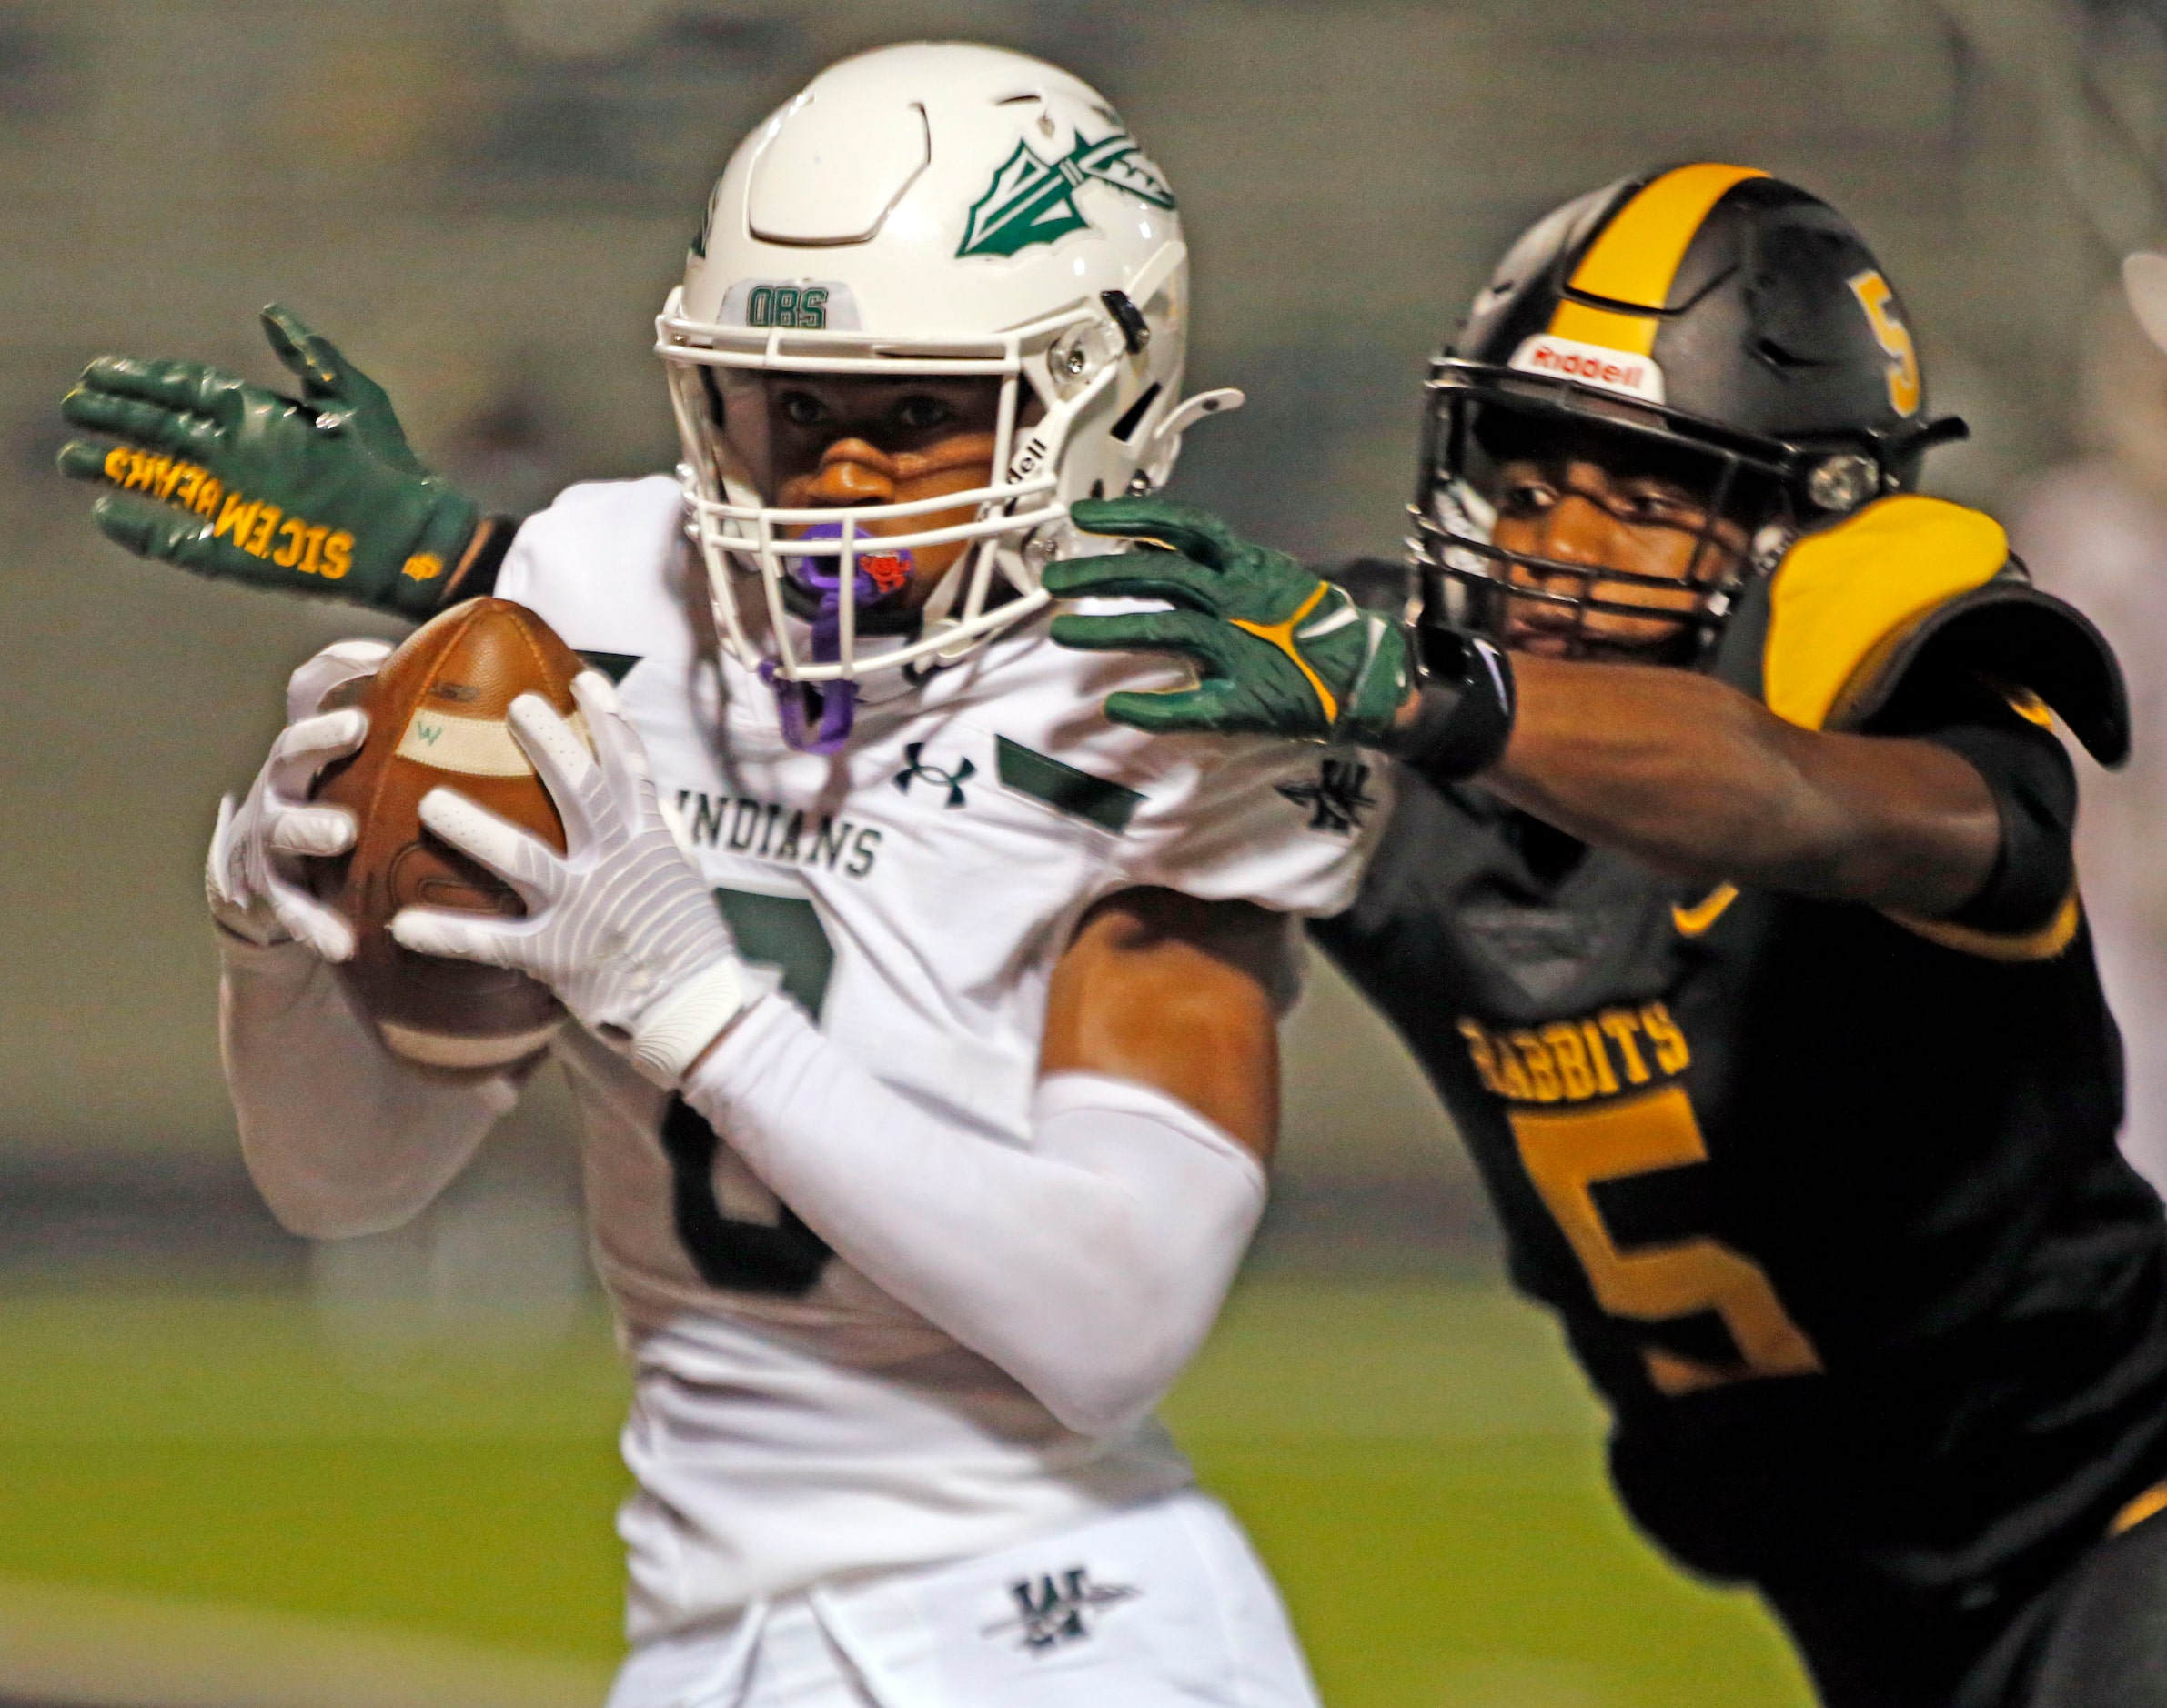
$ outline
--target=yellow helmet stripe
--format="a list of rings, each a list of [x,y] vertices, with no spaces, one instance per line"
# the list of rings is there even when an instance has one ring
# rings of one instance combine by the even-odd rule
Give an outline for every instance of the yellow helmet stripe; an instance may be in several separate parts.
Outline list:
[[[1674,278],[1693,239],[1717,202],[1739,181],[1769,176],[1760,169],[1703,162],[1672,169],[1645,186],[1617,212],[1583,256],[1569,283],[1575,291],[1651,311],[1662,309]],[[1567,299],[1560,302],[1548,329],[1554,336],[1644,357],[1650,355],[1660,322],[1655,314],[1618,313]]]

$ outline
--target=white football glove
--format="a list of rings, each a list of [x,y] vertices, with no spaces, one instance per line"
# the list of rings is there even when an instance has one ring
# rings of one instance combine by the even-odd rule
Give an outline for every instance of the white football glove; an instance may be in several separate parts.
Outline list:
[[[409,906],[390,921],[394,939],[415,953],[459,958],[523,971],[547,984],[583,1026],[627,1052],[644,1077],[671,1087],[747,1001],[748,989],[734,943],[704,880],[679,843],[657,797],[644,748],[607,678],[587,671],[571,687],[595,745],[593,752],[539,695],[520,695],[508,719],[564,820],[568,848],[565,855],[448,788],[433,789],[418,804],[425,826],[503,878],[523,899],[528,917],[516,919]]]
[[[244,800],[222,798],[206,869],[207,899],[215,919],[227,930],[261,946],[296,939],[323,959],[338,962],[351,958],[356,940],[347,921],[315,899],[290,867],[290,856],[334,856],[352,847],[357,830],[350,814],[339,808],[307,804],[307,794],[315,777],[328,763],[358,750],[367,735],[368,718],[359,709],[319,710],[333,690],[375,673],[393,648],[378,640],[335,642],[294,671],[287,691],[287,721]]]

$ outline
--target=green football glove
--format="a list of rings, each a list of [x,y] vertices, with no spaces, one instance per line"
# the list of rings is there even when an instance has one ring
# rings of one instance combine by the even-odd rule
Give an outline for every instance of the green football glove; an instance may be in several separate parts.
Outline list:
[[[1357,606],[1349,595],[1285,554],[1244,542],[1216,517],[1196,507],[1154,497],[1078,501],[1071,510],[1075,526],[1088,533],[1136,538],[1160,548],[1054,562],[1043,571],[1043,585],[1056,598],[1134,598],[1165,601],[1177,608],[1113,615],[1063,614],[1050,627],[1056,643],[1083,649],[1174,652],[1194,661],[1202,680],[1186,690],[1114,693],[1104,706],[1108,718],[1150,732],[1269,733],[1294,738],[1379,746],[1414,688],[1414,668],[1404,628]]]
[[[262,312],[263,327],[278,358],[302,381],[299,402],[203,364],[109,356],[96,358],[61,405],[68,423],[105,437],[67,441],[56,457],[64,475],[111,487],[94,504],[93,520],[108,538],[138,556],[164,559],[207,576],[324,595],[417,618],[438,610],[482,523],[478,507],[425,469],[413,455],[384,390],[288,311],[274,304]]]

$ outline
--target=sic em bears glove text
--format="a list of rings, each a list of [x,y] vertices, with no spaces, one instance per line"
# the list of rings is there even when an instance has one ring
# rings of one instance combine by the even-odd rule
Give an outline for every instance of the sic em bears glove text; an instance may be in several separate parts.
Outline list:
[[[262,311],[263,327],[275,352],[303,386],[297,401],[203,364],[107,355],[93,361],[61,406],[69,425],[101,437],[69,440],[57,454],[62,473],[106,487],[92,511],[98,528],[126,549],[211,577],[323,595],[416,618],[434,613],[482,557],[509,544],[510,524],[481,518],[478,506],[424,468],[413,455],[384,390],[287,310],[274,305]]]

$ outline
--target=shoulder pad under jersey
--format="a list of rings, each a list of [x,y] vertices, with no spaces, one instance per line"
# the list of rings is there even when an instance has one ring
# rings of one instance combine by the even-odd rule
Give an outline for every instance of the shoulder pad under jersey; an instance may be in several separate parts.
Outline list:
[[[1714,672],[1789,721],[1809,728],[1867,731],[1903,682],[1928,663],[1967,670],[2044,700],[2100,763],[2117,766],[2128,756],[2131,716],[2120,666],[2101,632],[2075,608],[2033,587],[2000,525],[1981,512],[1917,495],[1896,495],[1795,543],[1773,572],[1748,588],[1718,648]]]

